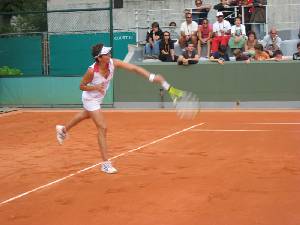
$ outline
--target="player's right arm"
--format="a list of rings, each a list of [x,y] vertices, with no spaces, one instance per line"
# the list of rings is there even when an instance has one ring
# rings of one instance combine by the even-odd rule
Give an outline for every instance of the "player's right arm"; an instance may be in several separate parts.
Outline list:
[[[95,85],[87,85],[92,82],[94,74],[94,72],[92,68],[89,68],[85,74],[84,75],[80,83],[80,90],[85,91],[92,91],[97,90],[101,92],[105,91],[104,90],[103,84]]]

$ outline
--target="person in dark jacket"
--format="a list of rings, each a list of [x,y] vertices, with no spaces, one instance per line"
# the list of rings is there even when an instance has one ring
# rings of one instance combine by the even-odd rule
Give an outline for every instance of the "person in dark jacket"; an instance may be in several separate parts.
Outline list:
[[[160,60],[164,62],[174,62],[176,59],[174,48],[174,43],[170,36],[170,34],[168,31],[164,31],[166,32],[163,32],[163,37],[160,43],[159,48],[160,52],[159,57]]]
[[[151,31],[147,33],[146,40],[145,53],[147,56],[151,56],[158,57],[159,53],[159,44],[162,38],[163,33],[161,29],[160,30],[159,25],[157,22],[153,22],[151,26]]]

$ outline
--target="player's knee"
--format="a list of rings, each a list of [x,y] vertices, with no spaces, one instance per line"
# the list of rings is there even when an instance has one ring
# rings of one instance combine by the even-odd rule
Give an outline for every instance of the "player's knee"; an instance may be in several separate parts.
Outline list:
[[[98,133],[99,132],[105,134],[107,133],[107,129],[106,125],[102,124],[97,124]]]

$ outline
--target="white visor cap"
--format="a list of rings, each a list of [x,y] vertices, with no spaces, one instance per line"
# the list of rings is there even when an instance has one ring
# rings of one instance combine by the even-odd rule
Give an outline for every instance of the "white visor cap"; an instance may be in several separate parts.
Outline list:
[[[101,52],[99,52],[99,53],[95,58],[99,57],[97,56],[105,55],[110,53],[112,48],[111,47],[107,47],[103,46],[101,50]]]

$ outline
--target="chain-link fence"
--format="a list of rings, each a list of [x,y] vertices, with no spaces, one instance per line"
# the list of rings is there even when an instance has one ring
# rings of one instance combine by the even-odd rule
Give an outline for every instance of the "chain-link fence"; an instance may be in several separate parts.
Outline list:
[[[48,26],[48,33],[78,33],[101,32],[110,32],[111,27],[110,18],[110,11],[107,9],[100,8],[98,9],[75,10],[65,11],[52,11],[48,12],[47,16]]]
[[[106,45],[113,46],[113,37],[112,6],[102,8],[79,9],[65,10],[53,10],[45,12],[24,12],[0,13],[0,66],[6,66],[15,67],[21,69],[24,74],[29,75],[75,74],[82,73],[84,69],[79,66],[83,62],[90,63],[90,47],[96,43],[102,42]],[[76,56],[72,60],[70,56]]]

